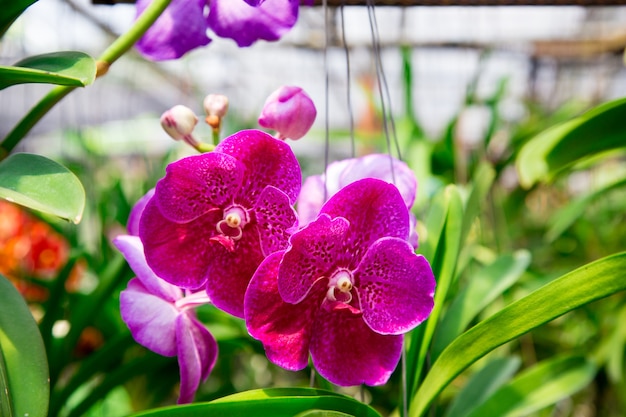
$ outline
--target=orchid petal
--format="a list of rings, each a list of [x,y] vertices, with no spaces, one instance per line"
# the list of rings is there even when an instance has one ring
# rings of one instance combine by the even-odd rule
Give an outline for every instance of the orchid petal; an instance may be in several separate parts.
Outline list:
[[[402,334],[417,326],[429,316],[433,307],[433,298],[435,287],[435,280],[429,264],[423,256],[415,254],[412,247],[405,241],[395,238],[382,238],[374,243],[368,250],[354,274],[364,320],[373,331],[383,334]]]
[[[258,1],[256,6],[249,4],[256,2],[237,0],[209,0],[210,8],[208,19],[209,26],[218,36],[233,39],[241,47],[249,46],[256,41],[261,39],[269,41],[277,40],[291,29],[296,23],[298,15],[299,0],[266,0],[262,2]]]
[[[120,293],[120,308],[122,318],[129,328],[134,338],[138,343],[163,356],[176,356],[176,329],[175,322],[179,313],[173,304],[150,292],[138,278],[130,280],[126,289]]]
[[[148,265],[145,258],[142,241],[137,236],[121,235],[112,240],[114,244],[123,255],[131,268],[146,289],[152,294],[170,302],[174,302],[183,297],[182,291],[178,287],[171,285],[162,279],[158,277]]]
[[[208,24],[204,15],[204,9],[206,5],[206,0],[173,0],[163,13],[136,44],[138,50],[146,57],[156,61],[181,58],[180,57],[192,49],[209,44],[211,40],[207,35]],[[137,16],[139,16],[151,2],[151,0],[137,0]]]
[[[299,164],[289,145],[259,130],[243,130],[227,138],[217,146],[214,153],[220,152],[233,156],[245,167],[244,181],[238,194],[238,203],[250,207],[254,206],[257,200],[267,185],[272,185],[284,192],[288,196],[291,203],[295,203],[301,187],[301,173]]]
[[[415,175],[405,163],[386,154],[371,154],[356,159],[348,160],[339,179],[339,187],[341,188],[349,184],[361,179],[370,177],[378,179],[394,184],[398,189],[408,209],[412,206],[415,200],[417,185]]]
[[[181,314],[176,321],[176,332],[177,350],[180,373],[180,391],[178,404],[191,403],[199,386],[206,379],[214,366],[217,355],[217,343],[209,331],[200,323],[192,317],[187,314]]]
[[[236,242],[234,251],[230,251],[218,244],[214,244],[212,255],[205,255],[210,261],[207,277],[206,291],[215,306],[230,314],[240,318],[244,318],[244,297],[247,287],[259,264],[263,261],[264,257],[261,251],[258,233],[245,229],[241,239]]]
[[[281,297],[288,303],[299,303],[305,298],[316,281],[323,277],[330,278],[330,274],[336,269],[335,261],[347,235],[350,224],[342,217],[331,219],[328,215],[322,214],[318,219],[294,234],[291,238],[291,247],[286,251],[280,268],[278,280],[278,287]]]
[[[265,259],[261,264],[254,275],[247,290],[244,301],[246,325],[251,336],[262,341],[269,360],[275,364],[289,370],[300,370],[306,367],[308,362],[309,343],[313,318],[325,291],[324,286],[316,286],[311,295],[302,302],[297,304],[285,303],[278,294],[278,286],[277,275],[283,252],[276,252]]]
[[[127,229],[129,234],[135,236],[139,236],[139,225],[141,216],[148,202],[152,197],[156,189],[152,188],[143,196],[137,201],[131,210],[128,218],[127,225]]]
[[[309,176],[304,182],[297,203],[297,212],[300,227],[304,227],[317,217],[325,201],[324,198],[324,181],[323,177],[318,175],[319,176]]]
[[[297,216],[292,206],[290,205],[288,196],[277,188],[271,186],[267,186],[259,198],[254,211],[256,215],[258,232],[263,253],[266,256],[276,251],[286,249],[289,238],[297,226]]]
[[[347,305],[346,308],[339,308],[331,309],[323,308],[319,309],[313,327],[310,350],[313,363],[320,374],[332,383],[342,386],[350,386],[363,384],[372,385],[380,385],[386,383],[396,367],[401,355],[403,343],[403,335],[382,335],[371,330],[363,320],[360,314],[355,314]]]
[[[210,239],[212,235],[216,234],[215,225],[221,218],[221,213],[210,212],[196,220],[183,224],[174,223],[163,216],[160,211],[154,198],[146,205],[140,224],[140,237],[143,242],[147,263],[159,277],[174,285],[188,289],[197,289],[204,285],[207,279],[208,267],[212,259],[211,255],[216,248]]]
[[[166,176],[159,181],[156,186],[155,199],[163,216],[173,222],[184,223],[196,219],[211,210],[231,203],[236,192],[240,188],[243,178],[244,167],[234,157],[221,153],[213,152],[191,156],[169,164],[166,170]]]
[[[369,246],[378,239],[384,237],[397,237],[406,241],[409,236],[409,213],[396,186],[377,179],[367,178],[347,185],[331,198],[323,207],[321,211],[333,217],[341,216],[349,221],[351,230],[344,243],[344,250],[340,252],[343,259],[349,259],[347,267],[353,269],[360,260]]]

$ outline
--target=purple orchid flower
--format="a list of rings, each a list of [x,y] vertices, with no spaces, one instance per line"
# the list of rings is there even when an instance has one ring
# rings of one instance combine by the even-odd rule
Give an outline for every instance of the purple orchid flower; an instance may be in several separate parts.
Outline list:
[[[166,176],[157,183],[154,195],[147,204],[140,221],[139,234],[143,243],[147,262],[157,275],[173,285],[192,290],[206,286],[206,291],[215,306],[238,317],[243,317],[243,299],[249,281],[262,260],[271,253],[286,248],[291,234],[297,227],[297,216],[292,206],[300,190],[301,174],[297,159],[287,144],[261,131],[249,130],[239,132],[223,140],[212,152],[184,158],[167,166]]]
[[[129,281],[127,288],[120,293],[120,307],[122,318],[129,328],[134,338],[138,343],[163,356],[177,356],[180,370],[180,391],[178,400],[179,404],[192,402],[199,385],[207,379],[216,361],[218,348],[215,339],[202,323],[197,320],[192,307],[211,302],[204,291],[185,296],[181,289],[166,282],[155,275],[146,262],[141,241],[138,236],[122,235],[114,239],[114,244],[122,253],[137,276]]]
[[[318,218],[293,235],[288,249],[270,255],[259,267],[251,281],[245,299],[245,316],[249,334],[263,342],[269,360],[285,369],[300,370],[307,366],[309,353],[318,372],[333,383],[345,386],[362,384],[377,385],[386,383],[400,359],[404,333],[415,327],[428,317],[433,307],[435,280],[429,264],[423,256],[415,254],[407,240],[409,233],[408,209],[396,186],[377,179],[368,178],[354,182],[337,193],[324,205]]]
[[[308,177],[305,181],[298,199],[297,210],[301,228],[306,225],[317,217],[324,202],[324,186],[326,186],[326,199],[330,198],[345,186],[360,179],[371,177],[394,183],[397,187],[409,211],[410,223],[410,232],[409,241],[414,248],[418,248],[418,236],[415,229],[416,219],[410,211],[416,197],[417,183],[415,175],[405,163],[385,154],[372,154],[357,158],[353,158],[335,162],[329,165],[325,174]]]
[[[258,40],[276,41],[294,26],[298,17],[299,0],[173,0],[164,12],[137,43],[138,50],[149,59],[158,60],[176,59],[193,49],[206,45],[212,41],[206,33],[210,29],[218,36],[232,39],[241,47],[249,46]],[[152,0],[137,0],[137,17],[141,14]]]

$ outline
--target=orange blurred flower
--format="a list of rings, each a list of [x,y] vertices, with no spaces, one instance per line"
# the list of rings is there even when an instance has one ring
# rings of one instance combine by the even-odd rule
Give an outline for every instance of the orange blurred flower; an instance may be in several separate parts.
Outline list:
[[[15,204],[0,200],[0,273],[11,280],[27,301],[38,302],[45,301],[48,295],[46,289],[33,283],[31,279],[52,280],[59,272],[68,259],[70,247],[67,241],[47,224],[31,215]]]

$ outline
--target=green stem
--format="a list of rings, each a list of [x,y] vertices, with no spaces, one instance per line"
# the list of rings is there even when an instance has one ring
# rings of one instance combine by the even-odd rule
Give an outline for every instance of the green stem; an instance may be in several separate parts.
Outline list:
[[[154,0],[137,19],[129,30],[114,41],[104,52],[97,61],[97,77],[104,75],[112,64],[131,48],[152,25],[165,9],[170,4],[171,0]],[[0,161],[7,157],[14,148],[43,117],[59,102],[67,95],[77,87],[71,86],[56,86],[47,95],[28,112],[5,138],[0,144]]]

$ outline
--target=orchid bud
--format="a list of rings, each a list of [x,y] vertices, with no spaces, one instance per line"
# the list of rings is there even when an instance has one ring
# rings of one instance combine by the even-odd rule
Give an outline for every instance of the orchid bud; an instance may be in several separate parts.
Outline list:
[[[276,130],[278,134],[278,138],[283,139],[289,138],[295,140],[299,139],[305,135],[311,127],[316,117],[316,109],[314,104],[310,97],[301,88],[293,86],[283,86],[274,92],[267,98],[260,116],[258,122],[262,127]]]
[[[227,97],[223,95],[217,94],[210,94],[205,97],[203,104],[204,108],[206,115],[207,113],[206,121],[215,131],[215,129],[219,130],[221,125],[221,120],[226,114],[228,110],[229,102]]]
[[[188,139],[191,135],[198,121],[197,117],[193,111],[187,107],[182,105],[176,105],[162,114],[160,121],[163,128],[173,139],[178,140],[182,139],[188,141]]]

